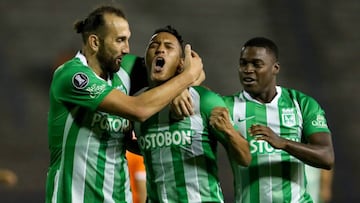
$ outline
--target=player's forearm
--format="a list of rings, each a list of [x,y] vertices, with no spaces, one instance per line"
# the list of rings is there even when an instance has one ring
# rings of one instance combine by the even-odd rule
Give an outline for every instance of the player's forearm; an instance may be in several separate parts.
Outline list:
[[[204,70],[203,70],[198,78],[193,82],[192,86],[197,86],[201,85],[201,84],[206,78],[206,76]]]
[[[283,150],[287,151],[290,154],[299,159],[305,163],[314,167],[326,169],[331,169],[334,163],[334,156],[333,152],[330,147],[326,146],[311,145],[292,141],[291,140],[287,140],[285,146]]]
[[[234,129],[227,132],[226,133],[228,137],[228,143],[230,155],[236,160],[238,164],[245,166],[249,166],[250,163],[252,158],[251,155],[249,145],[245,138],[242,137],[241,134]]]
[[[194,82],[197,78],[190,74],[183,73],[175,77],[163,84],[141,94],[137,97],[140,102],[139,106],[143,107],[143,114],[139,121],[144,121],[154,114],[159,111],[172,101],[171,100],[180,94]]]

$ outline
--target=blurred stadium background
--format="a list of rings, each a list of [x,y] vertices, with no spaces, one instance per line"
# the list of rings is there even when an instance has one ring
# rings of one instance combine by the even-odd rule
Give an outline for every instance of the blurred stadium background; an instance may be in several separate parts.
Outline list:
[[[0,51],[0,87],[3,94],[0,104],[1,111],[0,134],[0,168],[7,168],[15,171],[19,179],[18,184],[12,188],[0,186],[0,202],[44,202],[46,173],[49,159],[47,144],[47,123],[48,91],[52,71],[59,62],[74,55],[80,45],[80,38],[72,29],[73,22],[77,19],[83,19],[96,5],[114,3],[124,8],[132,29],[131,52],[142,56],[147,42],[155,28],[170,24],[176,27],[183,36],[202,57],[207,75],[205,85],[222,94],[230,94],[240,89],[237,74],[237,67],[240,48],[245,41],[254,36],[265,36],[273,39],[280,47],[281,72],[279,81],[281,85],[298,89],[316,98],[327,113],[327,118],[332,131],[336,158],[335,176],[333,191],[333,202],[360,202],[359,186],[360,182],[360,153],[356,151],[360,143],[360,135],[356,127],[359,123],[360,97],[357,92],[360,85],[359,49],[360,45],[360,2],[356,0],[303,1],[299,0],[254,0],[250,1],[230,0],[219,1],[211,0],[188,0],[174,1],[164,0],[102,1],[90,0],[84,1],[24,0],[0,1],[1,42]],[[232,202],[232,176],[223,149],[219,148],[220,175],[227,202]]]

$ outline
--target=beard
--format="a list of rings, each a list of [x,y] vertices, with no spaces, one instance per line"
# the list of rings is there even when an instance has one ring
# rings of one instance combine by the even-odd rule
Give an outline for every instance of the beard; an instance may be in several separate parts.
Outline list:
[[[110,74],[116,73],[120,68],[118,64],[116,63],[116,59],[114,59],[106,53],[104,45],[103,45],[99,47],[99,51],[96,56],[97,60],[98,60],[101,67],[104,71]]]

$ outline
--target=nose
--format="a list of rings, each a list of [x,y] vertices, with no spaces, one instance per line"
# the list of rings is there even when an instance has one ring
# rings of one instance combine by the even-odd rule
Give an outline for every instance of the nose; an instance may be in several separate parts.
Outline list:
[[[239,70],[242,72],[246,73],[250,73],[254,72],[254,68],[252,64],[250,63],[248,63],[244,65],[241,65]]]
[[[165,46],[162,44],[160,44],[157,48],[155,52],[155,54],[164,53],[165,51]]]
[[[130,53],[130,50],[129,41],[126,41],[124,47],[123,46],[122,52],[128,54],[126,53]]]

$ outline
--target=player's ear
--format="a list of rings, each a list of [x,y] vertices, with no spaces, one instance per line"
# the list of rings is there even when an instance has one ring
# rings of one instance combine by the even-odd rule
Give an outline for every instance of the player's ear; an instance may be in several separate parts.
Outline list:
[[[183,72],[184,68],[184,58],[181,58],[177,69],[177,73],[179,73]]]
[[[88,40],[89,45],[92,50],[96,52],[98,51],[100,42],[99,39],[100,38],[96,35],[94,34],[90,34],[92,35],[89,35]]]
[[[273,72],[274,74],[278,74],[280,70],[280,64],[278,61],[274,63],[273,68]]]

